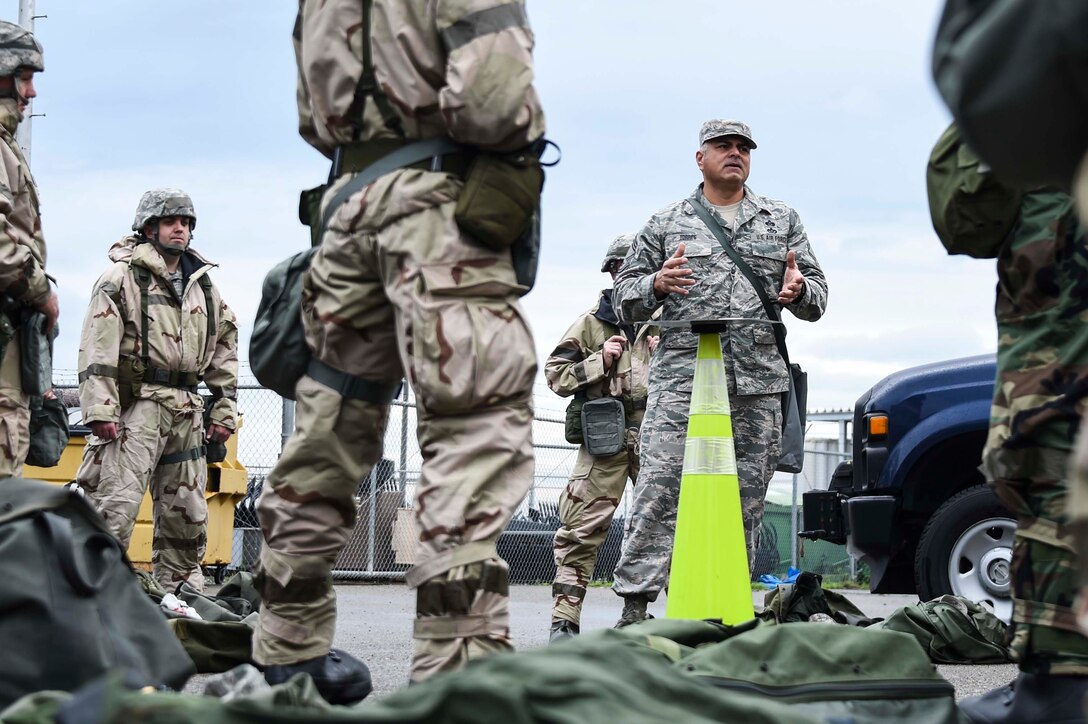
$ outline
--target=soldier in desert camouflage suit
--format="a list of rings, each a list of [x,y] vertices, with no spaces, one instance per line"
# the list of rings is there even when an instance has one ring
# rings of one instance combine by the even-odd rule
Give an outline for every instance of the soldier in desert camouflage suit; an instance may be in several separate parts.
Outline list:
[[[698,337],[684,328],[663,328],[660,345],[651,365],[648,405],[641,436],[641,466],[622,554],[616,570],[613,590],[626,600],[620,626],[646,617],[646,603],[655,600],[668,581]],[[696,160],[705,180],[689,199],[706,206],[722,225],[728,239],[761,279],[767,295],[802,320],[815,321],[823,314],[827,301],[827,284],[797,213],[786,204],[754,194],[746,185],[754,142],[747,124],[718,120],[702,124]],[[619,319],[629,323],[647,319],[660,307],[662,321],[735,317],[768,318],[753,287],[727,256],[703,221],[681,200],[656,213],[638,235],[613,287]],[[744,521],[750,564],[762,518],[764,496],[779,457],[782,422],[782,393],[789,389],[789,373],[777,348],[772,328],[765,324],[735,324],[722,337]]]
[[[45,271],[46,249],[40,222],[38,189],[14,135],[30,100],[37,96],[33,80],[34,73],[44,71],[41,47],[30,32],[12,23],[0,21],[0,195],[0,294],[3,298],[0,325],[0,470],[0,478],[20,475],[29,448],[30,398],[23,390],[20,368],[20,347],[16,337],[3,344],[3,339],[14,332],[9,324],[18,324],[21,310],[29,307],[45,313],[47,332],[54,327],[58,314],[57,294],[51,290]]]
[[[428,169],[447,168],[448,158],[386,173],[336,209],[303,283],[303,316],[308,344],[321,365],[355,377],[360,394],[345,396],[307,375],[297,383],[296,429],[266,484],[257,507],[265,537],[258,580],[264,601],[252,651],[271,682],[280,681],[297,671],[309,671],[325,697],[347,702],[366,695],[370,683],[362,663],[330,649],[337,610],[329,572],[355,521],[354,490],[380,456],[389,406],[403,375],[412,384],[418,406],[418,434],[423,460],[415,507],[420,532],[416,561],[406,580],[417,592],[413,681],[462,666],[469,659],[511,649],[508,614],[508,566],[497,554],[496,541],[532,482],[531,390],[536,368],[533,338],[517,299],[526,289],[517,282],[510,252],[487,249],[460,231],[452,215],[464,182],[459,174]],[[483,150],[522,149],[544,134],[544,118],[532,81],[532,35],[522,2],[450,0],[374,0],[370,36],[365,38],[359,0],[302,1],[295,36],[299,70],[300,133],[327,157],[338,147],[361,141],[363,150],[442,135]],[[375,83],[362,84],[364,42],[371,45]],[[351,177],[358,168],[345,170],[324,196],[325,206]],[[377,91],[356,99],[368,84]]]
[[[552,391],[563,397],[578,394],[588,400],[614,396],[624,403],[627,428],[625,449],[611,456],[594,457],[581,445],[567,486],[559,500],[560,527],[555,534],[554,549],[557,571],[552,588],[553,602],[551,638],[555,640],[579,633],[581,608],[601,545],[604,541],[629,478],[633,482],[637,479],[639,466],[639,428],[645,413],[650,357],[658,341],[649,326],[620,325],[612,305],[612,289],[601,291],[597,304],[573,323],[545,363],[545,376]],[[610,246],[602,263],[602,272],[610,272],[614,279],[635,235],[619,236]]]
[[[132,234],[124,237],[109,249],[110,268],[96,282],[84,321],[79,352],[80,401],[84,420],[92,429],[76,479],[102,515],[108,528],[127,549],[142,500],[150,485],[154,522],[152,561],[154,578],[168,591],[184,580],[200,591],[204,584],[200,566],[207,544],[206,464],[203,440],[225,441],[236,427],[237,320],[207,276],[214,265],[188,247],[197,216],[186,193],[173,189],[155,189],[144,194],[138,206]],[[202,379],[215,399],[207,432],[203,424],[204,399],[196,390]]]

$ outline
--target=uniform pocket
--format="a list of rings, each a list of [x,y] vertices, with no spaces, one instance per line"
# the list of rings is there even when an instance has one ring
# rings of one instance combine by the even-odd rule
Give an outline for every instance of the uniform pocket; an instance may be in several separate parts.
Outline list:
[[[427,412],[443,413],[460,412],[494,406],[511,399],[529,396],[536,369],[535,352],[529,328],[516,303],[500,298],[461,297],[429,294],[413,301],[410,313],[410,361],[417,394]]]

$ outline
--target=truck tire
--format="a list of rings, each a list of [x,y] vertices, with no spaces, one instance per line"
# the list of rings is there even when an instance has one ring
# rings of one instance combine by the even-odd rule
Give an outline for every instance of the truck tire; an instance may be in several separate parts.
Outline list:
[[[915,580],[920,600],[927,601],[949,593],[974,601],[990,603],[998,617],[1007,622],[1011,620],[1012,610],[1010,566],[1016,520],[1000,502],[988,485],[982,484],[959,492],[940,506],[927,523],[920,538],[915,559]]]

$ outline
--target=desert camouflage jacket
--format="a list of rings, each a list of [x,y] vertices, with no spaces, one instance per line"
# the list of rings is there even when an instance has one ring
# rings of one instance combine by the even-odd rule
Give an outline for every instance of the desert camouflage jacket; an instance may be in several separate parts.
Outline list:
[[[523,147],[544,134],[544,116],[533,84],[531,52],[535,41],[521,0],[374,0],[371,15],[372,54],[377,83],[388,97],[389,105],[407,138],[416,139],[447,135],[457,141],[487,149],[511,150]],[[300,0],[294,35],[299,74],[297,95],[300,133],[312,145],[330,157],[335,146],[359,140],[399,137],[383,118],[381,105],[372,98],[366,102],[362,119],[353,115],[353,103],[363,67],[362,4],[359,0]]]
[[[558,395],[565,397],[584,391],[588,400],[607,396],[621,399],[628,413],[628,421],[633,424],[639,424],[644,414],[648,389],[650,353],[649,338],[657,330],[643,324],[637,328],[620,324],[612,307],[610,290],[604,290],[595,306],[579,317],[566,332],[545,363],[544,373],[549,388]],[[603,344],[614,335],[623,335],[629,340],[621,355],[606,372],[603,362]]]
[[[51,292],[45,273],[46,248],[40,221],[38,191],[26,161],[14,136],[18,123],[18,113],[13,99],[0,99],[0,215],[0,292],[28,304]]]
[[[614,298],[619,319],[628,323],[647,319],[660,308],[662,321],[736,317],[768,319],[756,291],[721,248],[715,237],[684,200],[671,204],[653,215],[637,236],[614,284]],[[797,213],[784,203],[757,195],[746,189],[733,231],[726,227],[726,236],[759,278],[768,297],[775,303],[784,278],[787,252],[794,250],[798,267],[806,279],[801,298],[784,308],[805,321],[819,320],[826,308],[829,288]],[[724,362],[734,377],[739,395],[779,393],[789,389],[789,374],[777,348],[772,328],[765,324],[734,324],[722,340]],[[662,328],[661,342],[654,360],[651,388],[659,384],[674,384],[661,373],[673,372],[682,377],[693,370],[698,337],[685,328]],[[652,281],[666,259],[684,242],[686,256],[696,282],[687,296],[672,294],[663,300],[655,299]],[[713,208],[704,201],[701,186],[689,198],[703,204],[720,220]]]
[[[142,357],[141,290],[132,267],[143,266],[152,272],[148,293],[149,328],[148,333],[150,365],[163,370],[199,372],[213,395],[220,395],[212,411],[211,421],[228,429],[235,430],[238,365],[237,348],[237,320],[213,283],[210,294],[216,308],[215,327],[209,337],[209,319],[200,279],[215,266],[192,250],[186,253],[179,268],[186,272],[184,295],[179,299],[167,276],[165,263],[151,243],[137,243],[136,237],[128,236],[113,245],[108,255],[113,264],[97,281],[84,319],[79,352],[80,399],[84,421],[119,421],[120,413],[117,372],[120,360]],[[204,398],[187,390],[144,382],[138,397],[155,401],[173,410],[202,410]]]

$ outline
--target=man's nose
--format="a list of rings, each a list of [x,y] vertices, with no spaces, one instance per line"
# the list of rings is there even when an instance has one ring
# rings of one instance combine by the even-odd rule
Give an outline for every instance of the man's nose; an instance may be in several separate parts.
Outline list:
[[[26,82],[25,95],[26,99],[31,99],[35,98],[37,94],[36,89],[32,78]]]

